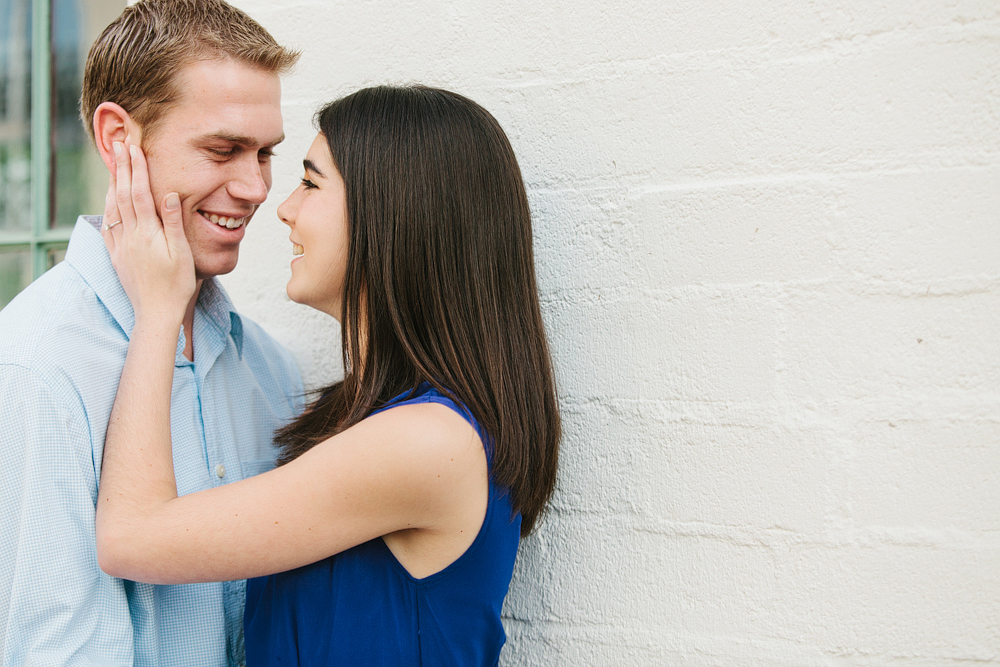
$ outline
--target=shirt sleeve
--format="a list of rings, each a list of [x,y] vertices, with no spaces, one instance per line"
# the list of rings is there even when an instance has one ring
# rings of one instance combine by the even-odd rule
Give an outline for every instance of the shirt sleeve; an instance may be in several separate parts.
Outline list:
[[[0,572],[0,666],[5,667],[45,666],[52,667],[106,667],[133,664],[133,637],[127,599],[122,581],[101,573],[97,563],[95,537],[95,508],[98,474],[93,460],[90,432],[82,408],[72,409],[77,397],[72,390],[57,392],[28,368],[4,364],[0,368]]]

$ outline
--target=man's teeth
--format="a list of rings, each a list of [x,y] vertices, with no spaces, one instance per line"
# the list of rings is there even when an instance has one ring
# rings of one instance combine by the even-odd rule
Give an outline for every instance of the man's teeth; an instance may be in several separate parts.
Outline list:
[[[206,216],[214,223],[222,227],[225,227],[229,229],[234,229],[240,227],[244,222],[245,218],[234,218],[213,214]]]
[[[304,250],[303,246],[297,244],[293,244],[293,255],[297,256],[302,255],[304,254]]]

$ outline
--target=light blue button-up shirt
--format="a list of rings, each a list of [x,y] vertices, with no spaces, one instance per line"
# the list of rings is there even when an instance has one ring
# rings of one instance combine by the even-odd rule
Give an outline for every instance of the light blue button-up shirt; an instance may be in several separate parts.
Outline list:
[[[106,429],[134,320],[131,305],[117,278],[97,227],[100,217],[80,217],[73,232],[65,261],[48,272],[0,311],[0,666],[5,667],[40,667],[133,665],[137,667],[234,667],[243,663],[244,581],[166,586],[135,583],[107,576],[98,568],[95,543],[95,506]],[[194,319],[194,364],[183,357],[183,333],[178,343],[171,407],[176,482],[181,495],[249,477],[274,467],[273,431],[300,411],[303,394],[300,376],[290,355],[255,324],[237,314],[216,280],[204,281]]]

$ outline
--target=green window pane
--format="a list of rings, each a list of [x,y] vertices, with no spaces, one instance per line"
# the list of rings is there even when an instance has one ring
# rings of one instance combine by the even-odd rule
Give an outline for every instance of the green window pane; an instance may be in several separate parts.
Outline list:
[[[0,307],[4,306],[32,281],[31,251],[28,247],[0,247]]]
[[[79,102],[84,67],[90,46],[108,24],[122,12],[126,5],[125,0],[52,0],[52,94],[54,151],[52,168],[55,193],[50,228],[71,227],[79,214],[102,214],[108,182],[107,170],[94,148],[80,119]]]
[[[70,230],[80,214],[102,214],[108,175],[79,117],[79,102],[83,71],[90,46],[107,25],[125,9],[126,0],[0,0],[0,307],[7,303],[36,276],[63,260]]]
[[[31,5],[30,0],[0,0],[0,231],[27,231],[31,229]]]
[[[45,270],[51,269],[65,258],[66,250],[66,245],[60,245],[58,246],[48,246],[45,250]]]

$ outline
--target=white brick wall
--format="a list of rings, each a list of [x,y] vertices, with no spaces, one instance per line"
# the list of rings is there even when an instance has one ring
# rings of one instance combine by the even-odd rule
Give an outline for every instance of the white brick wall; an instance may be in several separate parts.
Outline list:
[[[524,542],[506,609],[505,665],[936,666],[1000,663],[1000,5],[994,0],[667,2],[656,0],[553,2],[237,0],[282,42],[303,49],[303,61],[284,86],[287,141],[279,150],[273,195],[252,224],[239,269],[225,281],[239,306],[287,342],[313,385],[340,372],[336,323],[288,302],[283,293],[291,247],[274,208],[294,186],[313,132],[310,116],[321,103],[369,83],[417,81],[452,88],[484,104],[506,127],[522,164],[535,216],[538,271],[566,422],[559,484],[551,512],[537,534]]]

